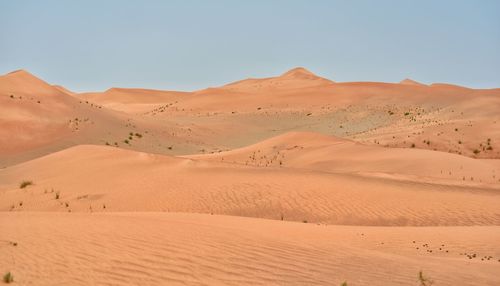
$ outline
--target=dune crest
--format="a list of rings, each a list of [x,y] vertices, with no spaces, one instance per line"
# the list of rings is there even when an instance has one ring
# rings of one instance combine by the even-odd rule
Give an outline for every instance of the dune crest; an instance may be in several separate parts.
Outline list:
[[[426,85],[421,83],[408,78],[405,79],[399,82],[400,84],[411,85],[421,86],[425,86]]]
[[[286,72],[279,76],[267,78],[256,79],[252,78],[227,84],[221,88],[233,91],[246,92],[261,92],[265,90],[293,89],[329,85],[334,83],[333,81],[320,77],[302,67],[297,67]]]

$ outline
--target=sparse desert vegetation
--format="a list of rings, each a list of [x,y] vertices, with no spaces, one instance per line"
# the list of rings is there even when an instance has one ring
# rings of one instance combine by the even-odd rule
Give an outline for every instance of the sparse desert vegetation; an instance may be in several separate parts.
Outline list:
[[[9,284],[9,283],[13,283],[14,281],[14,277],[12,273],[10,272],[8,272],[3,275],[3,282]]]
[[[31,185],[33,185],[33,182],[29,180],[25,180],[23,181],[19,184],[19,188],[23,189]]]
[[[433,285],[434,282],[429,278],[425,276],[424,277],[423,271],[419,271],[418,276],[418,280],[420,284],[420,286],[428,286]]]

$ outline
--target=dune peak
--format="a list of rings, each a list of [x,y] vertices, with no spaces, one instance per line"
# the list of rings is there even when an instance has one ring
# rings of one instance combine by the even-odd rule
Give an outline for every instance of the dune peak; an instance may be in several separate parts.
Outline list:
[[[409,78],[405,78],[405,79],[399,82],[400,84],[411,85],[417,85],[421,86],[425,85],[421,83],[416,81]]]
[[[51,86],[41,79],[26,70],[22,69],[20,69],[7,73],[0,77],[6,80],[21,83],[26,86],[28,85],[37,86],[40,88],[43,87],[41,86],[46,87]]]
[[[280,77],[305,77],[303,76],[312,77],[319,77],[310,71],[302,67],[296,67],[282,74]]]
[[[23,69],[18,69],[20,70],[17,70],[7,73],[6,76],[13,77],[34,78],[38,79],[37,77],[28,71]]]

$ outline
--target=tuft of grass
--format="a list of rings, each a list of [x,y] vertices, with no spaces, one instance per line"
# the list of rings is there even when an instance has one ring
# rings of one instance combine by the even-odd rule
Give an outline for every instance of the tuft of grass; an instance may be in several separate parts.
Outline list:
[[[27,187],[28,186],[33,185],[33,182],[28,180],[25,180],[20,183],[20,188],[22,189]]]
[[[3,282],[8,284],[13,282],[14,281],[14,277],[11,272],[6,272],[8,273],[4,274],[3,278]]]
[[[421,286],[429,286],[433,284],[434,283],[429,277],[425,277],[423,273],[423,271],[419,271],[418,278],[420,285]]]
[[[473,152],[476,156],[478,154],[481,152],[477,149],[476,148]]]
[[[60,193],[58,190],[55,195],[55,199],[58,200],[60,197]]]

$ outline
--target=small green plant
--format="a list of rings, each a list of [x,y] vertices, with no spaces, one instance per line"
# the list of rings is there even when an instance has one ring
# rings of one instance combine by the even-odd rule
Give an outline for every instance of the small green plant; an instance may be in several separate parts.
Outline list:
[[[31,181],[25,180],[20,183],[20,188],[22,189],[27,187],[28,186],[33,185],[33,182]]]
[[[421,286],[429,286],[433,284],[434,282],[429,278],[424,276],[423,271],[419,271],[418,278],[420,285]]]
[[[129,141],[127,140],[122,141],[126,144],[129,144]]]
[[[8,273],[4,274],[3,278],[3,282],[8,284],[13,282],[14,281],[14,277],[11,272],[6,272]]]

